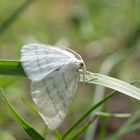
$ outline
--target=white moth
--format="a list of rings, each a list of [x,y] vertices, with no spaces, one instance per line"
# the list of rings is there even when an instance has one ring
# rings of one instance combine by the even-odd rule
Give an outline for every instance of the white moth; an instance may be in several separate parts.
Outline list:
[[[83,61],[80,55],[73,51],[73,50],[54,47],[49,45],[35,43],[33,44],[28,44],[24,46],[21,50],[21,63],[25,72],[27,76],[31,81],[31,93],[33,100],[37,106],[39,110],[39,112],[42,118],[48,126],[49,129],[53,130],[57,128],[62,122],[67,113],[73,97],[77,87],[77,83],[79,82],[79,70],[82,66],[84,71],[85,67],[85,66]]]

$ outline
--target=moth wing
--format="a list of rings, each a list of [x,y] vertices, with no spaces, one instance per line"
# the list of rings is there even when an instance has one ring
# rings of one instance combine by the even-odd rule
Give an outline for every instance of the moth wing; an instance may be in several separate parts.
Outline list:
[[[32,44],[30,44],[23,46],[23,48],[21,50],[21,58],[20,60],[24,69],[25,73],[27,74],[28,78],[34,81],[38,81],[45,77],[46,75],[60,67],[66,63],[68,63],[69,62],[71,58],[75,58],[75,56],[71,53],[67,51],[64,49],[53,47],[53,46],[36,43]]]
[[[42,118],[45,122],[48,125],[49,129],[53,130],[57,128],[62,122],[67,113],[73,97],[77,87],[77,84],[79,80],[79,66],[72,66],[67,65],[57,70],[59,71],[54,71],[49,74],[41,80],[39,81],[32,81],[31,88],[31,94],[33,99],[39,110],[40,114]]]

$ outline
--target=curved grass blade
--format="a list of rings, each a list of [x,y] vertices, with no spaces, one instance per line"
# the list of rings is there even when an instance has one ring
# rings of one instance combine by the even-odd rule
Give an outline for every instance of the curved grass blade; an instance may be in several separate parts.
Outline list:
[[[92,72],[87,71],[86,76],[86,83],[89,83],[98,85],[102,86],[107,87],[120,92],[136,99],[140,100],[140,89],[132,85],[125,82],[112,77],[107,76],[102,74],[94,73],[90,73]],[[83,81],[82,76],[81,77],[81,81]]]
[[[33,140],[46,140],[36,131],[22,118],[15,110],[11,104],[8,100],[6,96],[5,96],[3,91],[1,87],[0,89],[2,93],[2,97],[3,97],[5,102],[9,108],[13,115],[16,120],[25,131]]]

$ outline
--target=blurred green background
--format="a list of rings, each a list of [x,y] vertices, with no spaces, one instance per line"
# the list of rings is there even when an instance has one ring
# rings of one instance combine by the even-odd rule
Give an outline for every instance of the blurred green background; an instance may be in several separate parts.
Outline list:
[[[140,71],[140,17],[140,1],[138,0],[82,0],[50,0],[52,1],[44,0],[5,0],[0,2],[0,59],[10,59],[19,60],[21,47],[25,44],[35,42],[39,42],[52,45],[69,47],[79,53],[84,59],[87,69],[93,72],[104,72],[112,65],[113,68],[110,70],[109,75],[131,83],[140,79],[139,69]],[[41,119],[30,111],[26,105],[21,101],[21,96],[30,102],[32,102],[29,91],[30,81],[22,77],[10,77],[0,75],[0,87],[3,87],[6,95],[13,105],[24,118],[34,126],[38,131],[42,133],[45,125]],[[26,140],[30,139],[16,122],[2,99],[0,99],[0,140]],[[84,92],[81,92],[79,88],[68,114],[64,122],[60,127],[60,131],[62,131],[92,105],[92,101],[94,97],[94,87],[85,84]],[[109,101],[105,109],[109,112],[133,112],[139,108],[140,103],[136,100],[132,99],[120,94],[118,94]],[[118,119],[109,119],[106,128],[106,137],[116,132],[126,120]],[[140,130],[123,136],[121,140],[140,140]],[[101,65],[107,60],[109,65]],[[113,54],[117,54],[115,58],[114,57],[110,58]],[[80,139],[84,140],[84,134]],[[140,87],[139,84],[135,85]],[[98,140],[98,133],[97,135],[97,140]],[[100,70],[102,66],[102,71]]]

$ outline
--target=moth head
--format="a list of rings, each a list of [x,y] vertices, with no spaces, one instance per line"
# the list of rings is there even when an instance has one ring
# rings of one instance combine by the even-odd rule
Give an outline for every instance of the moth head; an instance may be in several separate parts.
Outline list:
[[[84,67],[84,63],[85,62],[81,61],[80,60],[79,69],[82,69]]]

